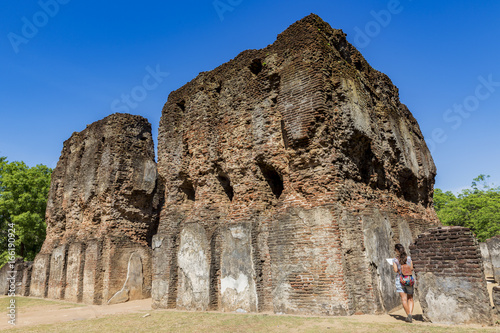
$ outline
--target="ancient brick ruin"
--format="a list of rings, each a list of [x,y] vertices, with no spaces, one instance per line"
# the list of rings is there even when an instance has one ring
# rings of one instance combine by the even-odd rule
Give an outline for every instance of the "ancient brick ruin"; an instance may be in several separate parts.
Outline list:
[[[248,50],[212,71],[203,73],[181,88],[171,93],[163,110],[159,129],[158,172],[165,191],[165,203],[161,211],[158,233],[153,239],[153,307],[204,310],[214,309],[336,315],[385,312],[401,304],[395,291],[394,274],[385,259],[393,256],[394,243],[401,243],[408,247],[416,236],[429,227],[439,225],[432,203],[435,167],[416,120],[398,98],[398,91],[387,76],[373,69],[356,49],[348,43],[342,31],[333,29],[316,15],[311,15],[294,24],[279,36],[275,43],[261,50]]]
[[[458,227],[444,227],[430,229],[418,236],[415,244],[410,247],[418,284],[418,296],[425,318],[433,323],[454,324],[468,323],[491,324],[492,316],[489,295],[487,289],[483,268],[482,258],[478,243],[476,239],[468,228]]]
[[[65,142],[60,159],[53,173],[46,214],[47,236],[40,253],[36,256],[33,268],[30,295],[97,304],[120,302],[147,297],[151,295],[151,254],[150,243],[152,235],[156,230],[159,201],[156,166],[150,124],[142,117],[123,114],[114,114],[90,125],[81,132],[75,133]]]
[[[341,315],[388,312],[401,304],[394,283],[395,274],[385,258],[394,257],[394,243],[402,243],[407,249],[420,234],[411,250],[418,281],[418,293],[426,318],[434,322],[491,322],[491,313],[479,246],[468,228],[427,228],[440,226],[432,205],[435,167],[417,123],[407,108],[399,101],[398,90],[385,75],[373,69],[339,30],[335,30],[314,14],[294,23],[271,45],[261,50],[249,50],[210,72],[205,72],[170,95],[162,111],[158,142],[158,178],[149,122],[140,116],[116,114],[92,124],[66,141],[52,181],[47,210],[47,238],[33,265],[30,295],[99,304],[120,302],[152,296],[155,308]],[[492,263],[496,245],[487,243]],[[492,297],[498,302],[498,287]]]

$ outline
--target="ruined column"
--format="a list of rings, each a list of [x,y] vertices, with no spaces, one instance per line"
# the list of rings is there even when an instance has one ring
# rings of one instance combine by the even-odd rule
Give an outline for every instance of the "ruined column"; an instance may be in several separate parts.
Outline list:
[[[151,238],[157,227],[157,212],[160,202],[157,183],[157,174],[150,123],[142,117],[125,114],[113,114],[88,126],[85,130],[75,133],[65,142],[60,159],[53,173],[47,206],[46,220],[47,224],[47,236],[41,251],[35,259],[30,295],[95,304],[120,302],[150,297],[151,291]]]

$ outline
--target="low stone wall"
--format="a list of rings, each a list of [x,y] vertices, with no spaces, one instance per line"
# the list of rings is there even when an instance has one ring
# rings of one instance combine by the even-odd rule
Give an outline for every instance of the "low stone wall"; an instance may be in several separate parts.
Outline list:
[[[417,284],[419,299],[425,319],[434,323],[451,324],[466,324],[470,323],[485,324],[491,324],[492,320],[490,301],[483,269],[481,253],[477,242],[470,229],[461,227],[443,227],[441,228],[433,228],[419,235],[414,245],[410,246],[415,271],[417,278]]]
[[[493,273],[494,278],[497,283],[500,283],[500,235],[494,237],[487,240],[486,241],[491,260]]]

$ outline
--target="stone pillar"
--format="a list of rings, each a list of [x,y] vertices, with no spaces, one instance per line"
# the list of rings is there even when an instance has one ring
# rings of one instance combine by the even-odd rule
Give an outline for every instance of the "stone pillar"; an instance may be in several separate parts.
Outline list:
[[[56,248],[53,252],[51,257],[50,266],[50,271],[48,283],[48,290],[47,297],[54,299],[64,299],[64,294],[66,286],[66,280],[67,258],[67,245],[63,245]]]
[[[491,314],[490,300],[483,271],[482,259],[478,243],[469,228],[459,227],[443,227],[430,229],[419,235],[415,243],[410,247],[416,275],[419,299],[425,319],[434,323],[451,324],[466,324],[470,323],[485,324],[491,324],[492,319]]]
[[[77,302],[82,301],[83,274],[84,254],[84,247],[82,243],[74,243],[69,246],[67,258],[67,269],[66,282],[65,299],[72,302]]]
[[[103,284],[102,261],[102,243],[97,240],[90,240],[85,249],[84,260],[83,283],[82,290],[83,288],[82,302],[89,304],[102,304],[102,288]]]
[[[50,268],[50,254],[38,254],[35,258],[32,271],[30,291],[30,296],[39,297],[46,297],[47,295],[48,284]]]

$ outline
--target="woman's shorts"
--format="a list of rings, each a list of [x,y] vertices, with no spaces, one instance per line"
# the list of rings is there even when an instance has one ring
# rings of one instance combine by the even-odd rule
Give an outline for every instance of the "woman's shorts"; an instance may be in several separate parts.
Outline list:
[[[413,295],[413,286],[402,286],[400,282],[399,277],[396,277],[395,281],[396,287],[396,291],[399,293],[403,292],[409,295]]]

